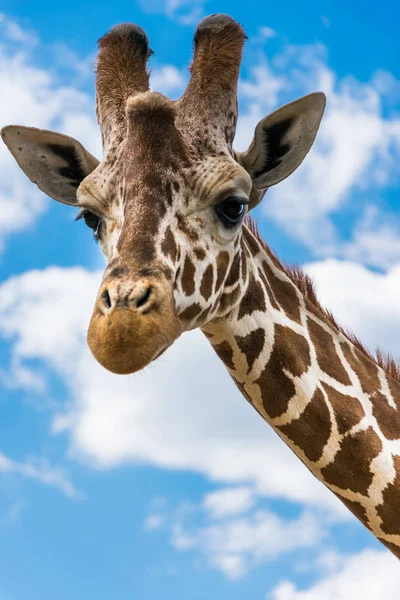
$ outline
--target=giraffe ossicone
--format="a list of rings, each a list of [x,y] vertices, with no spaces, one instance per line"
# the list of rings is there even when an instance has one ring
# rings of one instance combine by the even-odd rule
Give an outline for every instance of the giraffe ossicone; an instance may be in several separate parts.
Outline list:
[[[79,215],[92,230],[108,260],[88,331],[88,343],[95,357],[106,368],[116,373],[129,373],[140,370],[163,353],[183,332],[200,326],[246,398],[317,477],[399,558],[400,546],[400,378],[393,364],[374,358],[340,328],[319,305],[310,282],[301,271],[284,268],[260,238],[246,214],[261,201],[267,189],[290,175],[301,163],[313,144],[326,105],[323,93],[310,94],[275,111],[258,123],[248,152],[238,153],[232,147],[237,118],[237,86],[245,35],[242,27],[227,15],[213,15],[203,20],[196,29],[190,80],[183,96],[174,103],[160,93],[150,91],[147,61],[151,53],[147,36],[138,25],[125,24],[115,27],[99,41],[96,83],[96,110],[103,140],[103,157],[100,163],[75,139],[53,132],[14,125],[3,128],[2,138],[27,176],[52,198],[80,209]]]

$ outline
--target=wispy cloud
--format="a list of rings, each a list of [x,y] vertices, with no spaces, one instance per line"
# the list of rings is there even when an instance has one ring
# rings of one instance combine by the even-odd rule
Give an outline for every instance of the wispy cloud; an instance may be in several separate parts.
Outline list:
[[[12,459],[0,452],[0,473],[11,474],[34,480],[44,485],[56,488],[68,497],[75,499],[82,498],[81,494],[70,481],[64,472],[60,469],[52,467],[46,459],[30,459],[25,462],[19,462]]]
[[[207,0],[138,0],[138,4],[143,11],[149,13],[161,13],[183,25],[190,25],[197,22],[202,17]]]
[[[288,179],[269,191],[262,206],[263,215],[271,219],[291,237],[300,241],[310,249],[315,256],[338,256],[357,259],[374,266],[387,267],[400,258],[399,234],[400,222],[397,216],[391,215],[391,225],[380,231],[374,229],[370,219],[367,236],[365,229],[365,216],[354,223],[350,239],[344,239],[335,224],[334,218],[340,209],[342,215],[356,193],[362,211],[368,206],[373,206],[377,218],[381,221],[380,190],[399,182],[397,166],[400,156],[400,122],[393,103],[400,83],[388,73],[380,72],[373,75],[368,83],[358,81],[353,77],[339,78],[328,64],[326,48],[319,44],[308,46],[292,46],[281,41],[281,49],[268,58],[268,44],[265,52],[264,45],[253,48],[253,66],[241,82],[239,89],[244,107],[239,121],[236,143],[241,151],[248,146],[256,122],[277,106],[307,93],[320,90],[327,94],[327,108],[315,145],[301,167]],[[391,244],[383,247],[383,236],[390,233]]]
[[[187,74],[186,70],[183,72],[173,65],[166,64],[152,69],[151,73],[150,82],[151,89],[155,91],[160,92],[171,97],[177,97],[183,92],[187,82]]]
[[[315,514],[305,511],[295,518],[285,518],[276,514],[268,508],[255,507],[256,498],[253,493],[249,502],[249,488],[222,488],[205,496],[202,502],[197,505],[184,503],[173,510],[164,510],[161,521],[155,518],[160,515],[151,514],[146,520],[145,527],[150,534],[153,530],[160,530],[169,537],[170,543],[177,552],[190,552],[196,562],[200,561],[206,565],[223,573],[226,578],[236,580],[258,566],[275,560],[283,554],[311,548],[316,550],[329,531],[325,522]]]
[[[0,19],[0,79],[2,83],[2,91],[0,102],[1,127],[8,124],[18,124],[57,130],[79,136],[80,140],[94,153],[98,153],[100,148],[98,128],[95,123],[93,98],[73,87],[60,85],[55,75],[32,60],[32,46],[40,51],[40,43],[35,34],[25,31],[15,22],[1,14]],[[22,173],[5,146],[0,144],[0,169],[3,174],[0,184],[0,250],[10,234],[30,226],[34,221],[46,208],[48,202],[45,196],[36,189]]]
[[[400,357],[400,346],[398,333],[400,329],[400,306],[398,301],[400,285],[400,264],[395,265],[385,273],[374,272],[359,264],[349,261],[340,261],[336,259],[327,259],[306,265],[306,270],[313,277],[319,297],[323,304],[331,310],[340,323],[355,333],[372,351],[378,347]]]
[[[295,519],[284,519],[268,510],[258,510],[246,516],[238,517],[201,526],[186,527],[181,523],[174,524],[171,542],[177,550],[194,550],[200,553],[211,567],[220,570],[230,579],[237,579],[241,577],[251,569],[262,564],[276,559],[284,553],[306,548],[316,547],[324,536],[323,529],[314,516],[310,513],[304,513]]]
[[[256,500],[256,495],[253,488],[241,486],[242,487],[224,488],[209,493],[204,497],[203,504],[204,508],[212,518],[220,518],[222,517],[236,515],[244,513],[253,508]]]
[[[386,552],[371,550],[364,550],[358,554],[350,555],[338,555],[332,558],[334,562],[322,578],[313,585],[303,590],[298,589],[296,585],[289,581],[282,581],[272,592],[266,596],[266,600],[347,600],[351,598],[368,598],[368,600],[397,600],[400,583],[400,573],[397,559],[392,555]]]

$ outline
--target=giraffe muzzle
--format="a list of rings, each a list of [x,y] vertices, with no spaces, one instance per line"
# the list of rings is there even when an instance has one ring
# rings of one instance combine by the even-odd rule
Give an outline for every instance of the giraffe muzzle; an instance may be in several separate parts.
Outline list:
[[[172,293],[164,282],[142,281],[132,285],[109,283],[103,283],[100,288],[89,327],[87,339],[89,347],[97,361],[108,370],[117,374],[127,374],[139,371],[161,355],[179,336],[182,331],[182,327],[174,311]]]

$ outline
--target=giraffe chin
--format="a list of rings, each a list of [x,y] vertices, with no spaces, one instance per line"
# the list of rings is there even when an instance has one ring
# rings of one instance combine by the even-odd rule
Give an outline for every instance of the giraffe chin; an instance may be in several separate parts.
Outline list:
[[[115,374],[129,374],[139,371],[161,355],[179,336],[182,332],[182,326],[174,314],[167,315],[165,311],[144,315],[128,308],[119,308],[111,311],[106,316],[96,309],[93,314],[89,326],[87,339],[90,350],[98,362],[105,368]]]

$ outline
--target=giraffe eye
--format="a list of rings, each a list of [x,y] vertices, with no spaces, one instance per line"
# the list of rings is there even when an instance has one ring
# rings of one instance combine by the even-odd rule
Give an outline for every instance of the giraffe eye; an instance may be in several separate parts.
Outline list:
[[[85,223],[89,228],[93,230],[95,239],[98,240],[100,236],[100,233],[102,221],[100,217],[88,210],[82,210],[78,215],[76,219],[77,220],[83,219]]]
[[[215,205],[214,210],[218,217],[223,223],[227,228],[232,227],[237,224],[241,221],[245,213],[245,208],[248,203],[247,200],[229,197],[223,201]]]

